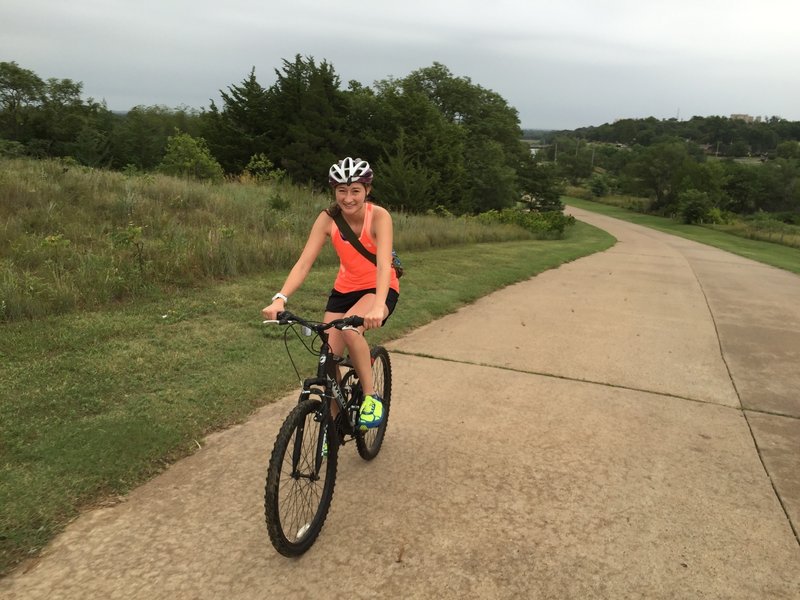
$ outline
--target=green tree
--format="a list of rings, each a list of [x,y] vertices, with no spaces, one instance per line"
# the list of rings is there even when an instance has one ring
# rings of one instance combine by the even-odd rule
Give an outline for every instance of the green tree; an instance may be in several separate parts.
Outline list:
[[[393,142],[394,138],[386,136],[387,131],[395,129],[389,122],[389,109],[383,105],[383,99],[372,88],[364,86],[356,81],[350,81],[344,96],[347,103],[344,122],[344,135],[358,154],[363,157],[376,160],[381,157]]]
[[[36,108],[41,104],[45,91],[45,82],[32,71],[19,67],[18,63],[13,62],[0,62],[0,137],[19,142],[26,143],[32,135],[30,128],[31,118]]]
[[[777,145],[776,150],[776,156],[780,158],[789,159],[800,159],[800,142],[791,140],[787,140]]]
[[[172,109],[159,105],[152,106],[136,106],[124,115],[115,117],[110,139],[112,160],[112,165],[118,169],[131,165],[143,170],[153,169],[159,164],[165,152],[168,138],[177,130],[197,137],[199,133],[199,114],[189,109]]]
[[[465,155],[467,178],[467,192],[459,206],[461,212],[477,213],[508,208],[516,203],[520,195],[516,170],[507,164],[503,146],[497,140],[481,138],[472,140],[466,150]]]
[[[607,178],[605,176],[598,174],[594,174],[589,182],[589,188],[593,196],[598,197],[602,197],[608,194],[609,190],[609,186],[607,182]]]
[[[90,133],[96,140],[107,139],[111,124],[110,113],[105,106],[95,102],[91,98],[84,101],[82,97],[82,83],[67,79],[50,78],[45,82],[32,71],[20,68],[16,63],[0,62],[0,136],[23,144],[27,153],[36,156],[73,156],[79,144],[83,149]]]
[[[298,53],[293,62],[284,60],[282,70],[276,70],[277,81],[268,90],[269,123],[268,134],[270,150],[267,154],[274,163],[284,169],[291,178],[299,182],[327,182],[325,176],[331,164],[353,150],[345,134],[345,117],[347,102],[343,91],[339,89],[340,81],[332,65],[323,60],[319,65],[313,57],[303,58]]]
[[[426,177],[426,186],[432,186],[436,192],[433,206],[441,205],[457,213],[465,195],[464,130],[460,126],[447,120],[438,108],[423,93],[403,90],[402,81],[391,79],[375,83],[378,112],[367,122],[362,130],[363,139],[383,141],[383,159],[390,162],[394,156],[402,162],[420,165],[431,178]],[[412,198],[392,198],[393,203],[411,207],[419,204]],[[376,171],[376,193],[380,193],[382,174]],[[353,147],[359,147],[360,142],[353,140]]]
[[[223,178],[223,169],[212,156],[203,138],[195,138],[185,133],[177,132],[168,139],[166,153],[158,168],[160,172],[175,176],[190,177],[202,180],[219,181]]]
[[[52,154],[63,155],[67,153],[65,150],[69,143],[75,140],[85,123],[84,116],[84,105],[81,97],[82,91],[82,83],[66,79],[60,80],[52,78],[47,80],[46,91],[39,114],[40,120],[37,137],[44,140],[48,140],[52,147]]]
[[[239,173],[244,169],[251,157],[259,154],[270,155],[271,150],[275,150],[270,142],[270,131],[280,124],[272,124],[270,112],[268,91],[259,84],[253,67],[248,77],[239,85],[230,85],[227,92],[220,91],[223,103],[221,111],[212,100],[209,111],[203,114],[202,123],[204,138],[208,140],[209,147],[226,172]]]
[[[654,200],[652,207],[654,211],[668,214],[674,212],[677,207],[678,194],[681,190],[681,183],[688,174],[693,164],[685,142],[677,141],[671,141],[661,143],[642,149],[630,164],[629,168],[634,176],[638,178],[644,192],[649,194]]]
[[[755,168],[745,165],[741,165],[732,161],[728,161],[723,164],[726,174],[723,190],[725,194],[725,202],[723,208],[732,212],[745,215],[755,212],[759,205],[760,200],[766,192]]]
[[[423,212],[435,205],[437,199],[436,186],[438,179],[436,174],[407,153],[405,141],[405,136],[402,132],[394,145],[394,152],[385,156],[377,162],[376,171],[379,175],[375,185],[375,193],[380,202],[393,209],[417,213]]]
[[[760,185],[767,192],[760,199],[758,208],[768,212],[800,212],[800,161],[777,158],[760,166],[754,166]]]
[[[678,199],[678,213],[684,223],[691,224],[701,224],[709,221],[709,216],[712,206],[711,200],[707,193],[694,189],[690,189],[680,193]]]
[[[532,200],[533,208],[543,212],[564,210],[561,198],[564,190],[561,178],[557,167],[554,163],[531,159],[526,159],[520,166],[519,173],[524,197],[529,196]]]
[[[110,145],[108,136],[103,132],[95,128],[85,124],[78,134],[77,138],[72,146],[71,155],[81,163],[88,166],[97,167],[104,166],[109,162],[110,154]]]
[[[521,140],[522,134],[516,109],[512,107],[497,93],[475,84],[467,77],[456,77],[442,64],[436,62],[431,66],[415,71],[402,80],[401,87],[404,93],[414,92],[424,95],[439,111],[446,121],[462,128],[464,136],[464,155],[465,189],[458,208],[464,212],[474,212],[512,206],[520,194],[516,169],[522,157],[528,153],[528,148]]]
[[[710,161],[697,163],[689,164],[685,175],[681,185],[682,190],[691,189],[701,190],[707,194],[710,201],[714,207],[723,208],[727,201],[725,189],[727,181],[728,174],[724,165],[718,161]]]
[[[85,101],[82,97],[83,84],[69,79],[48,78],[42,101],[36,112],[33,139],[29,143],[36,143],[38,148],[52,156],[73,156],[82,134],[81,144],[85,146],[86,141],[89,136],[99,140],[108,138],[110,121],[107,117],[109,113],[105,106],[97,103],[91,98]]]

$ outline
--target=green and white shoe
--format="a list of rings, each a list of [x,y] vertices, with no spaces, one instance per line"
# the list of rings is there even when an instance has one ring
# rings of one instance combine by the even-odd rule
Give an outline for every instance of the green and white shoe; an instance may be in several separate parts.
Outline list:
[[[361,405],[359,415],[359,430],[364,431],[370,429],[379,427],[383,420],[383,406],[382,399],[376,394],[365,396]]]

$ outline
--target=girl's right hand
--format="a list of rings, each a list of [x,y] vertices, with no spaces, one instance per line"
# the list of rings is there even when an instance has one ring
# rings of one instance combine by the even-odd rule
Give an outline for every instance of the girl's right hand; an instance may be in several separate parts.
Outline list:
[[[262,316],[267,320],[277,320],[278,313],[285,310],[285,304],[283,300],[279,298],[274,301],[268,306],[262,309]]]

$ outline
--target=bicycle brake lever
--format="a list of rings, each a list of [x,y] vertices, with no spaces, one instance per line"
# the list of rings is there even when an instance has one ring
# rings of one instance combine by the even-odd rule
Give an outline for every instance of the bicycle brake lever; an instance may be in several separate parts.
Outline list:
[[[351,330],[361,334],[361,333],[358,328],[350,325],[346,325],[341,328],[341,331]]]

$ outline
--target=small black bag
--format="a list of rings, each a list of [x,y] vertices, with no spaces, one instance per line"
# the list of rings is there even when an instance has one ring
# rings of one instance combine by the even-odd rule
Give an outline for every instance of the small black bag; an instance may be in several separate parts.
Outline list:
[[[341,212],[337,212],[333,218],[340,231],[348,242],[360,253],[371,262],[377,265],[377,259],[375,254],[367,250],[360,241],[344,218]],[[402,277],[404,273],[404,269],[400,260],[396,252],[392,249],[392,267],[395,271],[396,275],[398,279]]]
[[[396,252],[392,249],[392,267],[394,268],[396,275],[398,279],[402,277],[404,273],[404,267],[403,267],[399,257]]]

